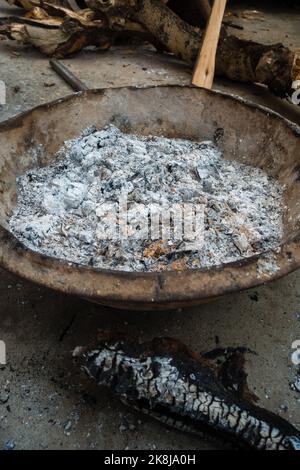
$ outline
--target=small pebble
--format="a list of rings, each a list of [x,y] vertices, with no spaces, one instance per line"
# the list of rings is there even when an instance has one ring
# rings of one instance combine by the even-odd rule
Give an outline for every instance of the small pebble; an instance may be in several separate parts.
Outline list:
[[[14,440],[10,440],[6,442],[4,446],[4,450],[14,450],[16,446],[16,444]]]

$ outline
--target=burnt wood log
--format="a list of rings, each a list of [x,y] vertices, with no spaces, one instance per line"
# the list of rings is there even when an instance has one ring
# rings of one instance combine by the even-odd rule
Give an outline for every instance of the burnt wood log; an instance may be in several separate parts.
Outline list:
[[[122,35],[138,36],[150,42],[160,50],[166,50],[193,66],[197,56],[203,33],[201,29],[190,24],[171,10],[163,0],[85,0],[83,6],[89,8],[74,11],[61,5],[66,5],[67,0],[53,0],[40,2],[40,7],[36,7],[38,0],[10,0],[10,2],[35,6],[27,14],[27,19],[1,20],[0,33],[13,39],[32,44],[46,54],[61,57],[71,54],[88,45],[95,45],[102,48],[108,48],[116,38]],[[216,60],[216,75],[237,81],[264,84],[277,96],[285,97],[290,95],[293,82],[300,79],[300,60],[293,51],[281,44],[265,45],[255,42],[243,40],[230,34],[223,28],[221,33]]]
[[[178,341],[170,338],[156,338],[146,344],[124,338],[118,338],[103,332],[97,343],[90,348],[76,348],[73,355],[78,358],[83,368],[96,383],[109,389],[126,404],[173,427],[205,437],[210,436],[229,442],[243,448],[255,450],[300,450],[300,432],[285,420],[271,412],[259,407],[253,403],[255,397],[249,392],[246,381],[247,375],[243,369],[243,355],[246,351],[243,347],[232,351],[231,358],[227,356],[223,366],[217,366],[207,357],[199,356]]]

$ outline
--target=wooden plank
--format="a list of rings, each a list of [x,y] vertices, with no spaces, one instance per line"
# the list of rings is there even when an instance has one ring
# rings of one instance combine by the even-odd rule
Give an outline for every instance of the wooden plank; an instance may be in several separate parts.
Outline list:
[[[203,41],[196,63],[191,84],[201,87],[211,89],[213,84],[215,69],[215,65],[216,55],[220,34],[223,19],[227,0],[215,0],[212,9],[210,17]]]

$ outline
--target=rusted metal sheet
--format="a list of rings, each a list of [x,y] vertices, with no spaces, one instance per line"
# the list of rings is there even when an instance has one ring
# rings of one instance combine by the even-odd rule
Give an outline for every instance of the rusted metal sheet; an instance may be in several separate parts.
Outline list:
[[[65,293],[74,294],[96,302],[121,308],[143,309],[172,308],[201,303],[222,295],[252,287],[286,275],[300,266],[300,156],[299,152],[300,130],[296,125],[268,110],[227,94],[188,87],[172,86],[94,90],[76,94],[39,107],[0,124],[0,264],[5,268],[29,280]],[[80,134],[82,130],[93,124],[100,127],[112,122],[124,131],[201,140],[216,140],[226,159],[233,159],[262,168],[285,185],[285,231],[280,252],[272,255],[278,270],[262,273],[258,268],[264,261],[261,256],[213,269],[157,273],[130,273],[115,271],[100,270],[90,267],[84,267],[40,255],[25,248],[7,231],[9,217],[16,200],[16,177],[31,168],[48,164],[66,139],[70,139]]]

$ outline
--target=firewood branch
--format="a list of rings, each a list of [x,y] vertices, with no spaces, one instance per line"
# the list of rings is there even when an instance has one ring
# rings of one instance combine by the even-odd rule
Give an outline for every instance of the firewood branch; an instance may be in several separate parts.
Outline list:
[[[195,5],[196,3],[197,8],[204,19],[206,21],[209,19],[211,11],[211,8],[208,0],[195,0]]]

